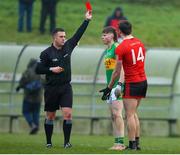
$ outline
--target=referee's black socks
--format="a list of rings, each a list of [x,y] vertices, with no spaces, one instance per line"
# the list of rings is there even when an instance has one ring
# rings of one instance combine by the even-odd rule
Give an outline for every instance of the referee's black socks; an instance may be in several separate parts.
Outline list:
[[[65,120],[63,121],[63,125],[64,139],[64,144],[67,144],[70,140],[71,131],[72,127],[72,120]]]
[[[51,139],[53,131],[53,120],[51,120],[45,119],[44,126],[46,136],[47,144],[52,144]]]

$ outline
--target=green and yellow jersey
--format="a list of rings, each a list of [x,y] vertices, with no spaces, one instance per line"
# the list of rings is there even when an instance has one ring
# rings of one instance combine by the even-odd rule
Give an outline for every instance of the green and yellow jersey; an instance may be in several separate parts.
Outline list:
[[[113,71],[115,69],[116,63],[116,57],[115,50],[118,45],[118,43],[114,43],[110,48],[105,50],[105,57],[104,62],[106,70],[106,74],[107,84],[111,83],[110,82]],[[117,78],[116,82],[115,82],[113,87],[115,87],[117,85],[118,81],[118,80]]]

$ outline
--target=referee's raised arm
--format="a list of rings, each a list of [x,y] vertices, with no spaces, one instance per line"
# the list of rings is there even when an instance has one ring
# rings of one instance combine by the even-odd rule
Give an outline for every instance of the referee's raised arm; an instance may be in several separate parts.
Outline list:
[[[72,37],[67,41],[70,42],[71,46],[74,47],[76,46],[78,42],[81,38],[85,31],[89,23],[89,22],[92,18],[92,11],[87,11],[85,15],[85,20],[83,22]]]

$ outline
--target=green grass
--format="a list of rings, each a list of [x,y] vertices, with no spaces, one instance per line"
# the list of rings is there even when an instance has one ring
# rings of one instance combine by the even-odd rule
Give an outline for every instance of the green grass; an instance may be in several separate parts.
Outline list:
[[[24,134],[11,134],[1,133],[0,136],[0,153],[7,154],[7,153],[16,154],[32,154],[30,153],[37,154],[56,154],[54,153],[63,154],[105,154],[103,153],[110,154],[118,153],[122,154],[131,153],[141,153],[145,154],[156,153],[160,154],[161,153],[171,154],[176,153],[180,153],[180,149],[179,146],[180,140],[179,138],[175,138],[147,137],[143,137],[141,141],[143,150],[139,151],[121,151],[123,152],[117,151],[111,151],[107,149],[112,146],[113,142],[113,137],[111,136],[98,136],[72,135],[72,140],[73,148],[69,149],[66,149],[66,150],[62,148],[63,140],[63,135],[59,134],[54,134],[53,137],[53,142],[54,148],[50,149],[45,148],[45,138],[43,134],[40,134],[36,136],[31,136]],[[127,138],[125,141],[126,145],[127,143]]]
[[[93,8],[93,18],[82,40],[81,39],[81,44],[92,45],[98,44],[102,44],[100,38],[102,29],[105,22],[107,16],[111,15],[115,7],[119,5],[123,7],[124,12],[128,19],[132,22],[134,29],[134,34],[145,42],[146,46],[151,47],[180,47],[179,41],[180,39],[180,30],[179,32],[180,25],[179,14],[180,16],[179,2],[175,0],[171,2],[166,1],[166,3],[161,2],[155,3],[157,2],[143,3],[132,3],[125,1],[115,0],[111,1],[107,0],[91,0]],[[33,33],[17,33],[18,8],[17,10],[18,5],[17,0],[5,0],[0,2],[1,7],[0,12],[0,42],[4,43],[11,42],[21,44],[29,43],[34,44],[48,44],[52,41],[48,33],[44,35],[40,35],[38,29],[39,25],[40,11],[40,0],[36,0],[34,5],[33,20]],[[85,8],[84,4],[85,0],[62,0],[58,3],[57,10],[57,27],[64,27],[67,32],[67,36],[70,37],[78,27],[82,21],[84,17]],[[48,30],[49,21],[47,21],[46,26]]]

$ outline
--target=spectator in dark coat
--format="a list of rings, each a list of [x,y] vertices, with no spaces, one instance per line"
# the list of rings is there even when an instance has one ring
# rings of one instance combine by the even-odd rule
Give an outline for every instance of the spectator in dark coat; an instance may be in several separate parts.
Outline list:
[[[39,29],[41,34],[44,34],[45,32],[45,25],[46,19],[49,14],[50,18],[50,30],[49,28],[50,33],[55,29],[56,25],[56,7],[58,0],[41,0],[41,14],[40,21],[40,25]]]
[[[42,99],[42,81],[40,75],[37,75],[35,72],[35,68],[37,64],[37,60],[32,58],[27,66],[27,68],[20,79],[18,87],[17,86],[16,91],[18,91],[22,88],[24,91],[23,103],[22,112],[25,118],[31,129],[30,134],[36,134],[39,128],[39,123],[40,107]]]
[[[26,28],[27,32],[31,32],[32,30],[32,18],[33,4],[34,0],[19,0],[19,7],[18,11],[19,11],[18,27],[18,31],[21,32],[23,31],[24,23],[25,18],[24,20],[25,14],[26,16]]]
[[[119,31],[119,27],[118,26],[121,21],[127,20],[127,18],[123,15],[123,11],[121,7],[117,7],[117,9],[116,7],[112,15],[108,17],[105,23],[104,27],[111,26],[115,28],[117,32],[118,36],[119,39],[120,36]]]

